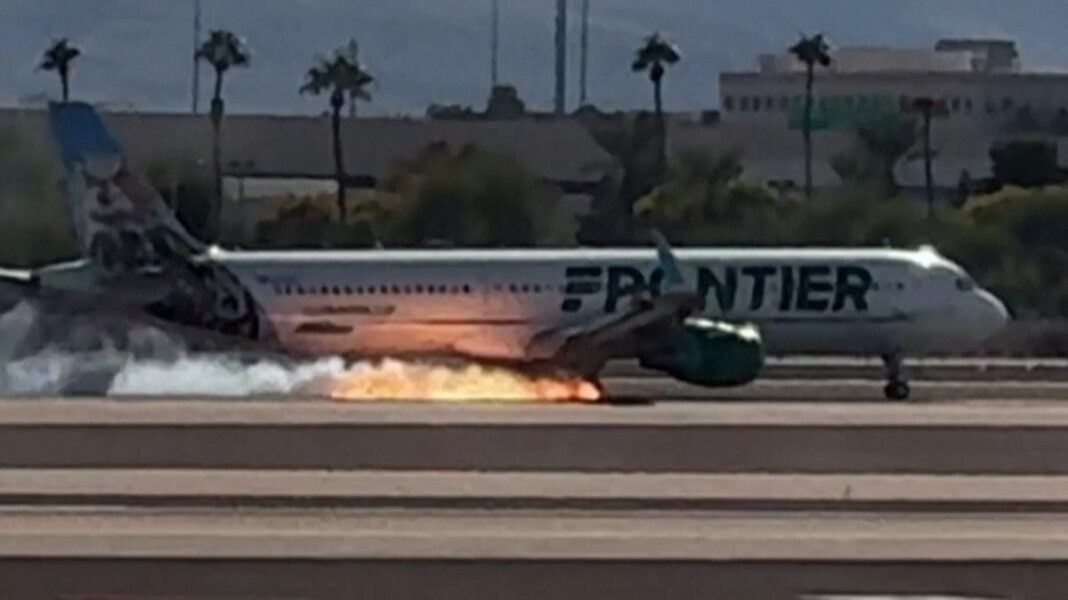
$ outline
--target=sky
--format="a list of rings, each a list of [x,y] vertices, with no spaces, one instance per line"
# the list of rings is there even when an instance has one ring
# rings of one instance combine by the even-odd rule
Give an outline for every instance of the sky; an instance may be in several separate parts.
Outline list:
[[[1025,68],[1068,71],[1068,49],[1062,42],[1068,11],[1065,0],[813,0],[806,2],[774,0],[591,0],[590,97],[600,107],[630,109],[648,106],[653,99],[648,81],[628,71],[632,52],[646,34],[658,30],[679,45],[685,58],[668,76],[664,99],[669,110],[698,110],[717,106],[716,74],[723,69],[754,69],[759,52],[777,51],[794,42],[800,32],[825,32],[836,45],[880,45],[931,47],[940,37],[1004,37],[1018,39]],[[227,107],[234,112],[318,114],[326,107],[326,98],[303,97],[296,92],[314,57],[357,38],[363,59],[377,79],[372,102],[361,111],[376,115],[423,114],[429,103],[484,105],[490,85],[489,36],[490,0],[202,0],[204,28],[228,27],[245,37],[254,54],[251,68],[231,74],[226,83]],[[0,0],[0,91],[0,105],[11,106],[26,98],[58,92],[55,76],[35,70],[41,52],[52,38],[68,36],[84,53],[75,66],[72,87],[76,98],[151,111],[187,111],[191,105],[193,0]],[[501,0],[501,80],[517,86],[520,94],[533,108],[548,109],[552,103],[555,0]],[[569,106],[577,105],[579,0],[570,0],[573,15],[570,38]],[[202,90],[210,89],[209,72],[202,71]]]

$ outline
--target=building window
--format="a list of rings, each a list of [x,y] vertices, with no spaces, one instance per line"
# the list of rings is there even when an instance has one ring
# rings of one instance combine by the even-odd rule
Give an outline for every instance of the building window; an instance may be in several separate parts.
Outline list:
[[[950,103],[951,111],[955,113],[960,112],[961,108],[961,99],[958,97],[953,97]]]
[[[753,111],[758,113],[761,109],[761,99],[758,97],[753,97],[752,100]]]
[[[963,105],[965,113],[971,113],[974,107],[972,99],[970,97],[966,97],[963,101]]]
[[[766,96],[764,103],[765,110],[769,111],[774,110],[775,106],[775,100],[773,96]]]
[[[1014,105],[1013,99],[1008,97],[1004,97],[1002,101],[1002,110],[1005,111],[1011,110]]]
[[[749,112],[749,97],[741,97],[739,100],[739,105],[740,111],[745,112]]]
[[[729,95],[724,97],[724,109],[727,111],[733,111],[734,107],[734,97]]]

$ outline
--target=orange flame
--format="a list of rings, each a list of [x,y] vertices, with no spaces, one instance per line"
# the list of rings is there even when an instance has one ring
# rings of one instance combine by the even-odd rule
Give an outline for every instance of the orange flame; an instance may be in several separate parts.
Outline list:
[[[473,364],[450,366],[404,362],[396,360],[387,360],[379,363],[360,363],[347,372],[332,379],[328,388],[329,398],[342,401],[401,400],[461,402],[466,401],[551,402],[597,402],[601,397],[601,389],[594,382],[575,377],[547,377],[533,376],[504,368]]]

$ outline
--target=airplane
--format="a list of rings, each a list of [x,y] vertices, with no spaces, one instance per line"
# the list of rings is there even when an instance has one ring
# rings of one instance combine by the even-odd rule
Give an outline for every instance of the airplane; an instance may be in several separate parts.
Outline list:
[[[792,354],[878,356],[886,363],[886,398],[905,400],[910,394],[903,357],[956,352],[976,346],[1002,329],[1010,317],[1004,305],[956,264],[929,247],[916,250],[880,248],[673,249],[656,234],[656,249],[473,249],[314,251],[239,251],[207,246],[188,233],[155,190],[136,174],[96,111],[85,103],[65,103],[49,106],[50,129],[64,164],[65,197],[83,258],[30,271],[0,271],[0,290],[49,310],[101,313],[112,319],[147,320],[186,332],[206,332],[229,341],[303,355],[390,356],[449,355],[539,369],[557,369],[595,379],[608,360],[629,358],[688,383],[709,387],[743,386],[758,377],[767,355]]]

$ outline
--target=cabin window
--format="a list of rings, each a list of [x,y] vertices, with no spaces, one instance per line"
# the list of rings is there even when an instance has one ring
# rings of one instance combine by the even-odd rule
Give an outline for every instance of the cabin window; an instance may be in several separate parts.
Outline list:
[[[956,287],[959,291],[964,292],[970,292],[974,290],[976,286],[974,281],[969,277],[960,277],[956,279]]]

